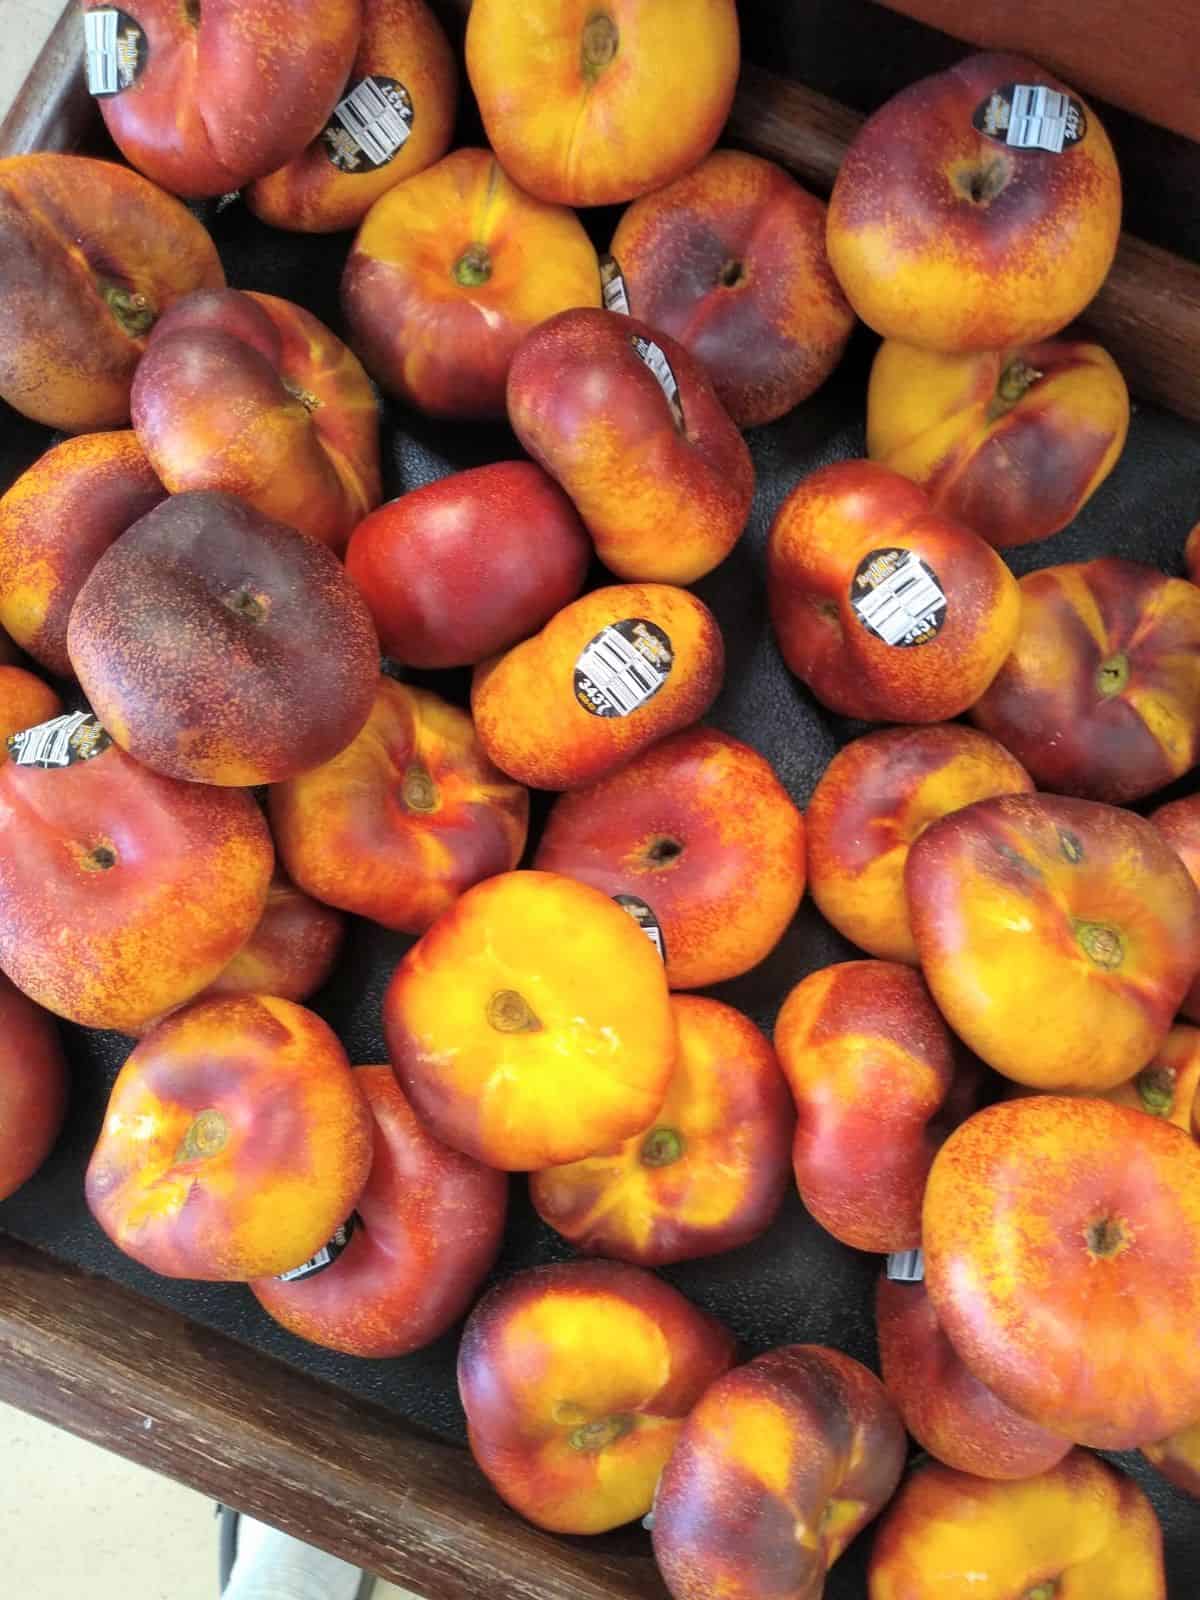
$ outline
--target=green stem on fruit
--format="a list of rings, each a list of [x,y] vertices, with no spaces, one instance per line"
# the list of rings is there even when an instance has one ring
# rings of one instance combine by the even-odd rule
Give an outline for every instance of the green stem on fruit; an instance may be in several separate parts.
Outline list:
[[[1111,698],[1124,690],[1129,682],[1130,674],[1130,665],[1129,658],[1123,651],[1100,663],[1096,670],[1095,681],[1097,691],[1105,699]]]
[[[100,293],[110,311],[125,333],[133,338],[140,338],[148,332],[156,320],[156,313],[145,294],[110,284],[106,284],[101,287]]]
[[[402,784],[402,796],[407,809],[421,813],[431,813],[437,808],[439,797],[437,786],[427,768],[415,763],[406,771]]]
[[[987,412],[987,421],[993,421],[1011,411],[1033,385],[1045,375],[1018,355],[1007,363],[1001,372]]]
[[[1119,931],[1109,925],[1097,922],[1078,920],[1074,924],[1074,932],[1078,943],[1093,964],[1105,971],[1115,970],[1121,967],[1125,954],[1125,945],[1123,937]]]
[[[619,42],[619,32],[613,19],[605,13],[595,13],[588,20],[583,29],[581,45],[581,65],[584,76],[592,82],[612,62],[617,53]]]
[[[655,1127],[644,1139],[639,1153],[642,1164],[654,1168],[664,1167],[673,1164],[682,1157],[686,1145],[679,1131],[666,1127]]]
[[[1148,1066],[1140,1071],[1134,1081],[1142,1107],[1149,1115],[1168,1116],[1174,1104],[1176,1083],[1175,1073],[1169,1068],[1160,1066]]]
[[[633,1425],[633,1418],[627,1414],[616,1414],[575,1428],[568,1436],[568,1444],[575,1451],[591,1454],[597,1453],[629,1432]]]
[[[227,1143],[229,1132],[228,1124],[221,1112],[210,1108],[199,1113],[188,1129],[176,1153],[176,1162],[182,1162],[209,1158],[219,1153]]]
[[[495,1030],[504,1033],[532,1032],[540,1031],[542,1024],[520,992],[512,990],[504,990],[495,992],[490,998],[486,1010],[487,1020]]]
[[[1053,1600],[1059,1591],[1059,1583],[1057,1578],[1045,1581],[1030,1589],[1022,1596],[1020,1600]]]
[[[453,276],[461,286],[469,288],[482,286],[488,282],[492,274],[492,265],[490,255],[486,247],[481,244],[472,244],[457,260],[453,269]]]

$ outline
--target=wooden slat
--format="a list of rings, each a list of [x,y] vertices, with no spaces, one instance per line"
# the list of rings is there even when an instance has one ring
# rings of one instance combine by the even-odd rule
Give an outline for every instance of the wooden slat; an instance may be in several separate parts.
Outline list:
[[[0,155],[16,155],[38,150],[66,151],[77,148],[96,119],[95,105],[87,93],[83,69],[80,14],[76,0],[69,0],[17,97],[0,126]]]
[[[445,1600],[664,1600],[650,1554],[614,1550],[597,1541],[568,1541],[542,1534],[513,1515],[497,1499],[464,1451],[412,1431],[384,1410],[361,1402],[111,1283],[60,1264],[14,1241],[0,1238],[0,1398],[394,1581]]]

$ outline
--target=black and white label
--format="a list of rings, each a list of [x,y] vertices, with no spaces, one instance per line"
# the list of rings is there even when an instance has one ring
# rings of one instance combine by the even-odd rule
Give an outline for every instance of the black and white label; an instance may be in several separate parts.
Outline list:
[[[890,1253],[886,1259],[885,1273],[888,1280],[912,1283],[923,1282],[924,1274],[923,1252],[920,1248],[906,1251]]]
[[[940,632],[947,616],[947,600],[936,573],[912,551],[901,548],[885,548],[870,551],[859,564],[851,587],[850,598],[853,609],[866,628],[888,646],[909,647],[927,644]]]
[[[665,963],[667,958],[664,938],[661,926],[655,913],[648,903],[637,896],[625,893],[620,893],[613,896],[614,902],[627,912],[639,926],[656,949],[661,960]]]
[[[600,273],[603,303],[607,310],[627,315],[630,315],[630,306],[625,282],[618,263],[612,255],[604,255],[600,261]]]
[[[672,368],[664,352],[656,342],[635,334],[631,338],[631,342],[638,356],[649,369],[657,381],[673,413],[677,426],[683,427],[683,414],[678,385]]]
[[[328,1242],[304,1263],[278,1276],[278,1282],[289,1283],[303,1281],[319,1274],[335,1262],[344,1250],[353,1234],[357,1220],[356,1214],[352,1214],[336,1231]]]
[[[1081,103],[1068,94],[1039,85],[1010,84],[994,90],[976,109],[972,122],[981,132],[1014,148],[1037,149],[1056,154],[1082,140],[1086,132],[1086,116]]]
[[[407,142],[412,130],[414,115],[412,99],[406,88],[395,79],[378,74],[359,79],[337,105],[321,135],[327,157],[334,166],[346,173],[363,173],[377,170],[391,161]]]
[[[84,24],[87,88],[94,97],[110,97],[128,89],[136,80],[144,68],[148,54],[146,35],[136,20],[125,12],[114,7],[84,11]]]
[[[111,738],[90,711],[79,711],[60,716],[37,726],[14,733],[6,741],[10,758],[15,765],[51,769],[61,768],[92,759],[113,744]]]
[[[673,663],[672,645],[666,633],[652,622],[637,618],[618,621],[603,628],[581,651],[574,668],[574,691],[579,704],[591,714],[606,718],[624,717],[636,711],[660,691],[667,680]]]

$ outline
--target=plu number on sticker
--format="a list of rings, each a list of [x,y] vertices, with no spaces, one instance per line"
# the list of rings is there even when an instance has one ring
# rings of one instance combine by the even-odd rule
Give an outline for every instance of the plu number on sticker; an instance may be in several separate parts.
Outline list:
[[[858,565],[850,592],[851,605],[859,619],[869,631],[889,646],[911,647],[930,643],[941,630],[947,615],[947,598],[934,571],[912,551],[901,548],[871,550]]]
[[[620,620],[604,628],[588,642],[577,659],[574,670],[574,691],[578,703],[592,715],[607,718],[622,717],[632,714],[659,692],[667,680],[673,663],[673,653],[669,637],[651,621],[633,618]]]

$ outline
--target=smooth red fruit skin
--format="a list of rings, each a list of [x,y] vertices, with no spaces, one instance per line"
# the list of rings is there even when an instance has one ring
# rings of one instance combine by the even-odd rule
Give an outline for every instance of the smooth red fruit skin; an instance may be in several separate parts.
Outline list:
[[[68,1071],[58,1032],[50,1016],[0,974],[0,1200],[6,1199],[37,1171],[54,1145],[62,1125],[67,1107]]]
[[[658,1566],[674,1600],[711,1600],[718,1594],[731,1600],[820,1600],[827,1571],[857,1533],[883,1508],[901,1477],[907,1443],[894,1403],[876,1376],[840,1350],[798,1343],[773,1350],[727,1373],[712,1384],[692,1411],[660,1481],[654,1505],[653,1546]]]
[[[97,100],[108,131],[128,161],[165,188],[188,197],[221,195],[287,164],[319,134],[343,90],[357,50],[362,24],[362,0],[252,0],[137,0],[132,13],[144,38],[144,64],[131,86]],[[108,0],[83,0],[83,12],[107,8]]]
[[[248,941],[205,992],[205,996],[262,993],[297,1002],[304,1000],[322,986],[334,968],[343,940],[346,921],[340,912],[303,893],[278,870],[272,880],[261,920]]]
[[[531,635],[582,591],[592,545],[569,499],[548,474],[531,462],[513,460],[466,470],[413,490],[371,513],[354,529],[346,556],[346,567],[372,612],[384,653],[408,666],[435,669],[475,664]]]
[[[965,1367],[940,1325],[922,1282],[893,1281],[881,1274],[876,1290],[876,1319],[879,1354],[884,1383],[898,1407],[906,1428],[927,1452],[950,1467],[982,1477],[997,1479],[1026,1479],[1048,1470],[1068,1453],[1071,1442],[1026,1419],[1003,1402]]]
[[[463,1315],[498,1253],[503,1235],[508,1189],[507,1177],[440,1143],[417,1118],[388,1065],[357,1067],[354,1076],[370,1107],[374,1124],[373,1159],[367,1183],[355,1207],[353,1232],[340,1256],[312,1278],[291,1282],[269,1277],[252,1282],[252,1291],[269,1314],[298,1337],[359,1358],[389,1358],[407,1354],[435,1340]]]
[[[1149,818],[1180,857],[1196,885],[1200,890],[1200,795],[1193,795],[1165,804],[1151,813]],[[1180,1014],[1200,1024],[1200,975],[1199,973],[1179,1005]]]

